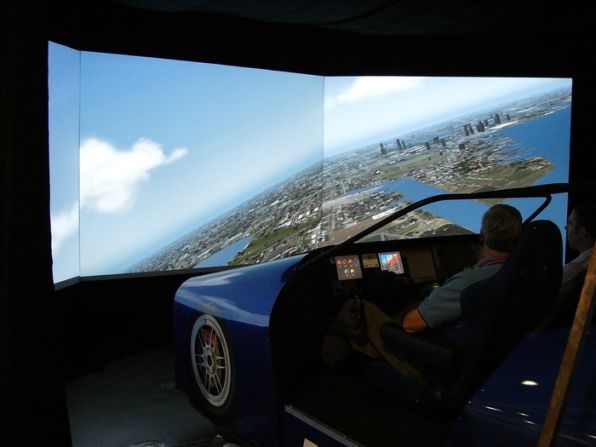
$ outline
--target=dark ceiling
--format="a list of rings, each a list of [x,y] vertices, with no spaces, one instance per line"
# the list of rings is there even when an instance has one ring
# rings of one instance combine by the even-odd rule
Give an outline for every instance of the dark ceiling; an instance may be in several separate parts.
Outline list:
[[[78,49],[190,60],[321,74],[390,74],[497,75],[568,76],[573,74],[584,61],[592,31],[587,12],[580,10],[579,2],[545,2],[501,0],[208,0],[115,0],[100,2],[72,2],[56,0],[50,6],[50,39]]]
[[[435,35],[454,34],[521,32],[530,29],[545,31],[571,30],[574,25],[576,9],[575,2],[546,2],[536,3],[525,1],[493,0],[407,0],[394,1],[380,0],[196,0],[177,1],[156,0],[121,0],[117,3],[140,9],[159,11],[165,13],[207,13],[279,24],[310,25],[318,27],[359,33],[384,35],[431,34]]]

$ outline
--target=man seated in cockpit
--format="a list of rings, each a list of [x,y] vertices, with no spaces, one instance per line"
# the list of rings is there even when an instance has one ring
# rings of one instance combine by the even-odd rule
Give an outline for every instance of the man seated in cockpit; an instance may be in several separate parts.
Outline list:
[[[456,321],[461,317],[460,294],[465,288],[474,283],[488,278],[497,273],[513,249],[520,235],[522,223],[521,216],[518,210],[508,205],[500,204],[492,207],[483,215],[480,236],[483,244],[481,259],[473,268],[461,272],[451,277],[440,287],[435,289],[422,301],[418,307],[407,312],[403,318],[402,325],[406,332],[415,333],[423,331],[429,328],[433,329]]]
[[[558,297],[547,316],[541,324],[540,328],[568,326],[573,320],[581,293],[586,273],[592,254],[592,250],[596,240],[596,204],[590,203],[576,204],[569,216],[566,227],[568,245],[571,250],[577,253],[577,256],[563,267],[561,287]]]
[[[350,351],[350,347],[373,358],[383,357],[396,368],[416,382],[423,380],[415,369],[405,361],[383,348],[383,342],[380,336],[380,327],[387,323],[400,321],[406,332],[415,333],[457,322],[461,318],[460,293],[469,285],[488,278],[498,272],[515,246],[521,233],[522,219],[518,209],[504,204],[496,204],[486,211],[482,218],[480,235],[482,243],[481,260],[470,269],[458,273],[447,280],[442,286],[435,289],[415,308],[408,311],[402,318],[389,316],[369,301],[362,301],[360,310],[354,300],[349,300],[343,305],[323,341],[322,358],[328,366],[333,367]],[[366,334],[362,329],[363,325],[357,321],[359,311],[365,318]]]

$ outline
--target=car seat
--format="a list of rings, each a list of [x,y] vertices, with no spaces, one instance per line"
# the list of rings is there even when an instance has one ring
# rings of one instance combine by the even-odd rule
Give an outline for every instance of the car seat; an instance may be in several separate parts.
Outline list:
[[[552,221],[540,220],[525,224],[518,243],[506,262],[496,274],[489,278],[471,285],[462,291],[460,298],[462,314],[460,322],[456,325],[435,331],[428,331],[418,334],[407,334],[398,323],[390,323],[381,327],[381,335],[386,349],[404,357],[422,373],[428,383],[426,387],[415,384],[385,362],[375,361],[368,365],[366,373],[374,385],[388,391],[399,400],[423,409],[449,413],[456,412],[526,333],[534,329],[545,316],[557,296],[560,287],[562,271],[562,238],[558,228]]]

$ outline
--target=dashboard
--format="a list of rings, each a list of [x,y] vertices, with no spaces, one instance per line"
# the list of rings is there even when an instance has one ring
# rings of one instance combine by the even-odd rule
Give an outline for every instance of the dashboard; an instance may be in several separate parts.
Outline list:
[[[335,274],[333,279],[337,281],[348,281],[372,278],[383,272],[390,273],[411,283],[420,283],[444,279],[467,267],[472,265],[477,261],[478,246],[477,237],[463,236],[464,237],[436,238],[412,241],[407,240],[378,243],[365,243],[351,245],[345,253],[338,254],[330,258],[330,263],[335,265]]]
[[[354,254],[334,257],[334,261],[336,266],[338,280],[341,281],[363,278],[363,269],[374,269],[399,275],[405,274],[405,269],[400,250],[391,252]],[[418,273],[421,269],[420,261],[424,261],[425,268],[427,275],[436,276],[434,265],[431,252],[427,252],[421,256],[412,255],[412,270]]]
[[[345,247],[330,257],[328,267],[322,270],[320,280],[328,285],[321,288],[330,290],[330,294],[341,300],[353,293],[389,307],[398,307],[411,304],[421,299],[429,293],[432,288],[437,286],[456,273],[475,264],[478,258],[479,241],[477,235],[450,236],[420,239],[356,243]]]

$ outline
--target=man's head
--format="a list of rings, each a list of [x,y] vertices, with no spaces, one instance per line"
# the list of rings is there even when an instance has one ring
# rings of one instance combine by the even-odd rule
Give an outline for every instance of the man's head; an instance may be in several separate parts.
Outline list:
[[[481,237],[485,246],[494,251],[504,253],[510,253],[517,243],[522,227],[522,220],[520,212],[515,208],[511,206],[503,204],[498,204],[493,206],[483,214],[481,229]]]
[[[568,219],[566,228],[569,247],[578,252],[582,252],[587,249],[593,247],[596,236],[596,205],[584,203],[576,205],[573,210]]]

